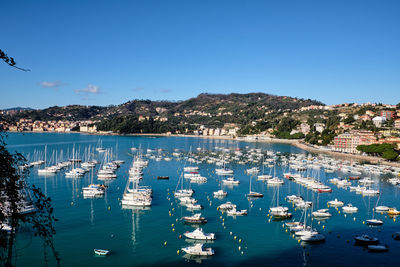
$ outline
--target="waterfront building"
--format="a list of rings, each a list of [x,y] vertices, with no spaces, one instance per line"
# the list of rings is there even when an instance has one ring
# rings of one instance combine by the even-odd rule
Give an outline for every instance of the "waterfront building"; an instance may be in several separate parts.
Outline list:
[[[358,153],[357,149],[356,149],[359,144],[359,140],[360,140],[359,136],[352,134],[348,133],[344,133],[339,135],[334,138],[334,148],[333,146],[334,151],[349,153]]]
[[[358,137],[359,139],[359,145],[369,145],[378,143],[378,135],[371,131],[366,131],[354,130],[350,132],[353,135]]]

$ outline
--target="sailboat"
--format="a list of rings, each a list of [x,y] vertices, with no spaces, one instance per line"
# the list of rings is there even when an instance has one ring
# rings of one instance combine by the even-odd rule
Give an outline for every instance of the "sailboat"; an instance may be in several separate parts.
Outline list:
[[[262,170],[262,174],[257,176],[258,180],[267,180],[272,178],[272,175],[270,174],[265,174],[264,171],[265,161],[265,157],[263,157]],[[275,166],[274,167],[275,169]]]
[[[252,191],[251,187],[252,183],[252,177],[250,176],[249,190],[249,194],[248,192],[247,197],[252,198],[260,198],[264,196],[262,193],[257,193],[259,192]]]
[[[44,164],[45,162],[45,167],[42,169],[38,169],[38,175],[44,175],[55,174],[57,172],[57,168],[56,168],[53,166],[47,167],[47,144],[45,147],[45,159]]]
[[[184,177],[183,173],[182,173],[179,178],[178,181],[174,194],[174,196],[179,198],[180,197],[190,197],[194,194],[194,190],[189,188],[190,189],[184,189],[183,186],[184,181],[183,177]],[[181,189],[178,189],[179,184],[181,185]]]
[[[271,207],[269,210],[271,214],[272,215],[273,215],[275,219],[286,219],[291,217],[292,215],[292,214],[288,212],[288,208],[283,206],[280,206],[279,203],[279,187],[277,187],[277,194],[276,196],[277,204],[275,207]]]
[[[376,226],[384,225],[383,224],[384,222],[382,220],[376,219],[374,215],[375,215],[375,211],[376,207],[378,204],[380,197],[381,196],[379,196],[376,203],[375,207],[373,209],[373,214],[371,219],[367,219],[366,222],[367,225]]]
[[[230,169],[225,166],[225,162],[224,153],[223,155],[223,168],[219,168],[215,169],[216,174],[219,175],[233,175],[234,171]]]
[[[106,148],[105,150],[102,146],[102,140],[100,139],[99,138],[98,145],[96,148],[96,151],[100,153],[102,153],[106,152]]]
[[[93,198],[102,197],[104,194],[107,188],[107,186],[102,184],[93,184],[93,175],[94,171],[92,166],[91,173],[91,185],[90,183],[87,187],[83,187],[82,190],[84,199],[85,198]]]

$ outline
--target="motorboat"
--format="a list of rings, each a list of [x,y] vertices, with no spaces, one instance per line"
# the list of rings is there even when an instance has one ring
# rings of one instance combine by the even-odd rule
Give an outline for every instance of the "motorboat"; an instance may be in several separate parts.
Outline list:
[[[301,200],[300,201],[296,201],[294,202],[297,208],[303,209],[308,208],[310,208],[312,206],[312,202],[311,201],[307,201]]]
[[[298,201],[302,201],[303,199],[303,197],[301,196],[294,195],[290,195],[286,197],[287,201],[294,202]]]
[[[227,203],[224,203],[218,206],[219,211],[220,210],[224,210],[235,209],[237,206],[234,204],[230,202],[225,202]]]
[[[330,217],[333,215],[328,212],[328,209],[322,209],[312,212],[312,216],[316,217],[317,218],[325,218]]]
[[[186,209],[195,210],[199,210],[203,209],[203,206],[199,204],[187,203],[185,206],[188,208]]]
[[[97,255],[101,256],[105,256],[109,254],[110,252],[111,251],[100,249],[94,249],[94,253]]]
[[[191,197],[180,197],[179,199],[182,204],[189,204],[189,203],[193,204],[197,203],[197,200]]]
[[[376,195],[380,194],[379,190],[371,189],[366,189],[361,192],[361,194],[365,196],[369,196]]]
[[[227,211],[227,213],[228,216],[242,216],[247,215],[247,210],[236,210],[236,208],[234,208]]]
[[[375,206],[375,211],[378,212],[383,212],[381,213],[389,211],[390,208],[386,206],[377,206],[376,208]]]
[[[400,215],[400,211],[399,211],[395,208],[390,208],[387,212],[388,215],[391,216],[395,216]]]
[[[369,236],[370,235],[363,234],[362,235],[356,236],[354,237],[356,244],[365,245],[367,245],[378,244],[379,242],[378,238]]]
[[[207,178],[199,175],[198,176],[190,177],[190,182],[199,183],[203,183],[207,182]]]
[[[274,218],[277,219],[287,219],[292,217],[292,213],[290,213],[287,211],[279,211],[274,213],[273,214]]]
[[[176,198],[177,197],[190,197],[194,194],[194,190],[192,189],[178,189],[180,190],[176,190],[174,194]]]
[[[192,255],[203,256],[209,256],[214,255],[214,250],[211,248],[203,248],[203,244],[199,243],[192,246],[182,248],[182,252],[183,251],[188,254]]]
[[[338,206],[343,206],[344,204],[343,202],[338,200],[338,199],[335,198],[335,200],[328,201],[327,203],[329,206],[340,207]]]
[[[227,192],[222,190],[223,189],[219,190],[215,192],[213,192],[213,196],[216,197],[225,197],[227,194]]]
[[[275,216],[276,215],[282,214],[284,212],[288,212],[288,208],[283,206],[278,206],[276,207],[271,207],[269,210],[271,214]]]
[[[358,211],[358,208],[349,203],[349,204],[346,205],[342,207],[343,212],[348,213],[354,213]]]
[[[240,183],[239,181],[234,179],[234,177],[230,177],[225,179],[224,180],[223,178],[222,183],[229,185],[236,185]]]
[[[185,237],[190,238],[188,239],[205,240],[215,240],[215,234],[213,233],[204,233],[203,229],[201,228],[197,228],[192,232],[188,232],[184,233]]]
[[[186,216],[182,217],[183,220],[188,223],[206,223],[207,221],[203,216],[202,218],[200,213],[197,214],[192,215],[194,216]]]
[[[383,225],[383,221],[378,219],[368,219],[370,220],[366,220],[367,225],[377,226],[382,225]]]
[[[320,187],[317,189],[319,193],[331,193],[332,191],[332,189],[328,186],[322,186],[324,187]]]

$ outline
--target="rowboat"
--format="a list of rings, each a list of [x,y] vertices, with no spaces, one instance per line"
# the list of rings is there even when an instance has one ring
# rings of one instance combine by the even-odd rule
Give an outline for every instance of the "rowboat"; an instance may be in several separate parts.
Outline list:
[[[97,255],[101,256],[105,256],[109,254],[109,251],[108,250],[98,249],[94,249],[94,253]]]

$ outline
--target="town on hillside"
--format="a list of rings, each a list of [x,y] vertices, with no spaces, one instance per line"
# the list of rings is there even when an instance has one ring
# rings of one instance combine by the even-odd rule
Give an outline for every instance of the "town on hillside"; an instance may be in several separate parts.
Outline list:
[[[111,133],[122,134],[165,134],[169,135],[178,134],[204,136],[257,139],[298,139],[311,146],[327,150],[352,154],[364,154],[381,156],[389,160],[398,160],[398,152],[400,148],[400,105],[377,104],[377,103],[327,105],[317,102],[304,101],[293,98],[279,97],[273,101],[262,99],[263,95],[258,95],[253,99],[245,102],[216,95],[218,101],[205,101],[200,99],[205,96],[201,95],[184,106],[181,102],[176,108],[175,104],[147,101],[129,102],[113,108],[104,108],[96,107],[95,113],[92,107],[74,107],[73,112],[64,107],[52,112],[46,111],[48,120],[42,120],[44,110],[36,111],[22,109],[1,111],[0,124],[4,130],[16,132],[21,131],[44,132],[76,132],[96,134],[107,134]],[[280,108],[270,103],[280,101]],[[234,101],[241,102],[235,105]],[[81,115],[86,112],[90,115]],[[209,98],[214,96],[205,95]]]

